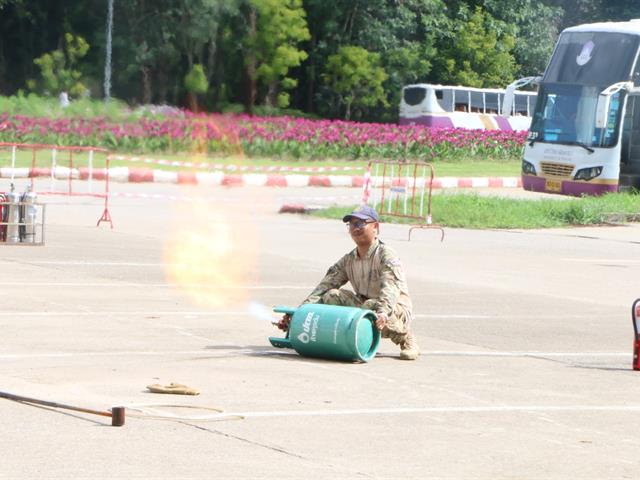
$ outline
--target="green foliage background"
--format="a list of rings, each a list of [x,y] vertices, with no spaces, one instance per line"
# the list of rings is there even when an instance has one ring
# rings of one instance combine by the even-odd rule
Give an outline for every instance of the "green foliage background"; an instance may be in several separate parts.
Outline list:
[[[260,108],[283,108],[327,118],[352,118],[370,121],[395,121],[401,86],[414,82],[451,83],[502,88],[515,77],[542,74],[559,31],[568,26],[588,22],[622,20],[640,17],[640,3],[623,0],[156,0],[47,0],[0,0],[0,95],[14,95],[20,91],[48,92],[53,97],[66,90],[74,100],[87,92],[94,98],[102,98],[105,66],[107,3],[114,1],[112,88],[111,95],[130,104],[167,104],[190,107],[193,102],[184,79],[198,64],[198,84],[199,106],[211,111],[255,111]],[[353,61],[361,61],[362,71],[354,72]]]

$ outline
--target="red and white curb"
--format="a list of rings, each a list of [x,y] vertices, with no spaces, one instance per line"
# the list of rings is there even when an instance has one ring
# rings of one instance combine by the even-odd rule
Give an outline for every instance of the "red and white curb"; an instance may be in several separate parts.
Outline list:
[[[267,174],[259,173],[231,174],[220,172],[167,171],[141,168],[115,167],[109,169],[109,178],[111,182],[128,183],[158,183],[215,186],[319,187],[352,187],[361,188],[364,184],[364,176],[336,175]],[[76,179],[81,180],[106,180],[106,169],[70,168],[60,166],[53,168],[0,168],[0,178],[24,178],[45,177],[60,180]],[[440,177],[433,180],[432,189],[463,188],[514,188],[522,186],[520,177]],[[394,178],[394,186],[414,187],[412,178]],[[371,176],[372,187],[382,187],[383,177]],[[415,187],[420,188],[426,183],[424,178],[416,178]]]
[[[112,154],[107,156],[111,160],[127,161],[135,163],[142,163],[169,166],[191,168],[198,168],[214,170],[224,170],[234,172],[264,172],[268,173],[281,172],[306,173],[316,173],[344,171],[363,171],[365,167],[350,166],[306,167],[269,165],[271,166],[251,165],[239,165],[192,161],[183,161],[151,158],[147,157],[119,155]]]

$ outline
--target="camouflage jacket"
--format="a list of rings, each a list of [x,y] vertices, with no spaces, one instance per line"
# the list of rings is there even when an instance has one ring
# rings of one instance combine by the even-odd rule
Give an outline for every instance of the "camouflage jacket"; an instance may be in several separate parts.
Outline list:
[[[319,303],[323,295],[328,291],[335,288],[339,288],[349,282],[355,292],[363,302],[369,299],[377,299],[375,310],[390,316],[397,304],[402,305],[411,318],[412,305],[402,265],[395,251],[377,238],[368,251],[364,258],[360,258],[356,248],[345,255],[329,269],[323,279],[303,303]]]

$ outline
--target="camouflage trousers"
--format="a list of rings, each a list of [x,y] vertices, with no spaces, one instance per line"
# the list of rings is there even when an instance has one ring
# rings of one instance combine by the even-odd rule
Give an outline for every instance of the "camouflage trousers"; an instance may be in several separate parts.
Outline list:
[[[392,314],[388,317],[386,326],[380,333],[383,338],[389,338],[393,343],[398,344],[402,343],[410,330],[411,316],[409,312],[400,304],[396,304]],[[346,306],[356,307],[375,311],[375,307],[377,303],[377,299],[369,299],[363,300],[360,296],[349,290],[345,289],[331,289],[325,293],[319,303],[331,305]]]

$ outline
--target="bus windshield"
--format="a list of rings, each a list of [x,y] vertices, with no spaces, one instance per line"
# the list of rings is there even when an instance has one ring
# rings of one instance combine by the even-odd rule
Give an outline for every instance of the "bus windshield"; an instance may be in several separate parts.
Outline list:
[[[555,51],[543,78],[542,83],[559,83],[587,85],[605,88],[615,83],[629,80],[638,49],[639,36],[622,33],[604,32],[566,32],[561,35]]]
[[[615,145],[617,141],[624,93],[619,92],[611,97],[611,105],[606,128],[595,129],[596,106],[600,92],[613,84],[631,79],[632,68],[637,54],[639,41],[638,36],[615,32],[600,32],[574,31],[562,33],[540,86],[536,107],[529,135],[529,140],[589,147],[610,147]]]
[[[529,140],[535,142],[540,141],[548,143],[553,143],[591,147],[612,147],[617,142],[623,92],[618,92],[611,97],[609,116],[606,128],[600,129],[595,128],[596,107],[599,94],[606,86],[594,86],[559,84],[554,83],[540,85],[536,108],[529,134]]]

